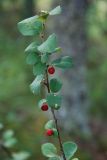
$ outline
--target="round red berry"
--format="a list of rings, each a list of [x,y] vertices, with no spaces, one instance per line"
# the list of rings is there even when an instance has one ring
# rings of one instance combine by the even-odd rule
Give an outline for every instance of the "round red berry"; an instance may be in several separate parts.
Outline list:
[[[43,104],[41,107],[41,108],[43,111],[47,111],[48,109],[48,105],[47,104]]]
[[[53,66],[49,66],[48,69],[48,73],[50,74],[54,74],[55,72],[55,68]]]
[[[52,136],[54,133],[55,132],[51,129],[48,129],[46,132],[47,137],[48,136]]]

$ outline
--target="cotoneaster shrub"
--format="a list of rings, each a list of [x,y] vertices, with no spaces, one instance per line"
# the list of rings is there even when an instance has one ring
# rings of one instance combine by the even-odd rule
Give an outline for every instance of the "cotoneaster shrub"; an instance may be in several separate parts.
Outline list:
[[[61,106],[62,97],[59,93],[62,87],[62,83],[59,79],[58,77],[54,76],[57,68],[62,69],[67,69],[71,67],[72,67],[72,58],[68,56],[61,57],[51,61],[51,56],[55,54],[60,54],[57,52],[61,52],[61,48],[59,46],[58,47],[56,34],[52,34],[48,37],[46,39],[45,30],[46,26],[46,22],[49,16],[51,16],[56,15],[61,13],[61,7],[59,6],[49,12],[47,11],[42,11],[37,15],[30,18],[24,20],[18,23],[18,28],[22,35],[27,36],[35,36],[35,41],[30,44],[25,50],[26,54],[26,60],[27,64],[29,64],[33,66],[33,73],[35,77],[34,81],[31,83],[30,87],[33,94],[40,94],[41,86],[43,86],[47,88],[47,92],[46,97],[45,97],[38,102],[38,107],[42,110],[40,111],[46,112],[51,111],[52,115],[53,115],[53,119],[48,121],[45,125],[46,135],[49,136],[57,137],[59,144],[60,149],[60,153],[58,155],[57,149],[55,145],[51,143],[46,143],[42,145],[41,149],[44,156],[48,158],[48,160],[71,160],[73,156],[77,149],[77,145],[73,142],[71,141],[62,143],[61,134],[58,126],[58,122],[57,118],[55,114],[55,111],[59,110]],[[74,160],[77,160],[77,158],[72,159]]]

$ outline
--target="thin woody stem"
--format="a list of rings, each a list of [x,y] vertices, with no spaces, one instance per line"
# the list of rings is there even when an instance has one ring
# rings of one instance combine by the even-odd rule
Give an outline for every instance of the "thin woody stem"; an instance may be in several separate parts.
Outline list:
[[[51,110],[55,124],[57,131],[58,135],[58,139],[61,153],[62,153],[63,159],[66,160],[66,159],[63,147],[60,133],[58,123],[58,121],[55,114],[54,109],[51,108]],[[48,74],[46,70],[46,78],[47,84],[46,82],[47,86],[46,84],[48,91],[49,94],[50,92],[50,88],[49,83]]]
[[[54,109],[51,108],[51,110],[55,124],[57,131],[58,134],[58,138],[61,154],[62,152],[63,160],[67,160],[66,159],[63,147],[61,138],[59,128],[57,119],[55,114]],[[44,82],[44,84],[47,88],[49,94],[51,92],[50,89],[49,82],[48,73],[46,69],[46,82]],[[45,31],[45,24],[43,24],[43,29],[44,27],[43,32],[41,37],[42,41],[44,41]],[[48,69],[48,66],[47,67]]]

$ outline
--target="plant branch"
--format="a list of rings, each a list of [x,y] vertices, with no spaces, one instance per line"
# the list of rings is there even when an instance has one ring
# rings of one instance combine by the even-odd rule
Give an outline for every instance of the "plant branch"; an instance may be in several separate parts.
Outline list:
[[[54,109],[51,108],[51,110],[55,124],[58,134],[58,138],[60,149],[61,152],[64,160],[66,160],[66,159],[63,147],[61,138],[59,128],[57,119],[55,114]],[[46,69],[46,82],[44,82],[44,84],[47,88],[49,94],[51,92],[50,89],[49,82],[48,73]],[[45,31],[45,24],[43,24],[43,29],[44,27],[43,32],[41,37],[42,41],[44,41]],[[48,64],[47,67],[48,69]]]
[[[61,137],[58,124],[58,121],[55,114],[54,109],[51,108],[51,110],[55,124],[58,134],[58,138],[60,149],[61,152],[64,160],[66,160],[65,154],[63,148]],[[50,91],[49,80],[47,70],[46,72],[46,78],[47,84],[46,82],[47,86],[46,84],[48,91],[48,93],[52,92]]]

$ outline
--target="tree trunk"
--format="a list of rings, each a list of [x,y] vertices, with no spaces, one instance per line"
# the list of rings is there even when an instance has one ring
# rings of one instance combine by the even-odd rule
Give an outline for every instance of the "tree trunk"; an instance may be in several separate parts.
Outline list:
[[[86,80],[87,72],[86,67],[87,49],[87,45],[86,28],[87,24],[86,19],[86,13],[89,6],[88,0],[63,0],[62,3],[63,12],[62,15],[57,18],[58,19],[54,21],[58,22],[55,24],[56,32],[58,35],[60,44],[61,44],[63,51],[63,55],[68,55],[73,57],[73,61],[74,65],[72,69],[65,71],[63,75],[63,80],[64,84],[62,94],[64,98],[63,105],[63,106],[59,114],[62,120],[62,127],[70,132],[74,129],[81,129],[81,131],[85,132],[89,132],[88,121],[88,116],[87,112],[89,107],[89,102],[87,84]]]

